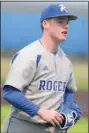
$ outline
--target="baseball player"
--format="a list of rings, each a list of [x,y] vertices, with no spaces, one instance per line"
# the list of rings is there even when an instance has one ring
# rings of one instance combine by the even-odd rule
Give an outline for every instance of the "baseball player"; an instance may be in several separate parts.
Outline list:
[[[7,79],[3,89],[3,98],[9,102],[12,106],[12,111],[6,119],[4,126],[3,133],[66,133],[68,129],[76,123],[80,118],[82,114],[82,110],[80,108],[74,100],[74,94],[77,90],[73,70],[72,64],[71,62],[61,48],[59,44],[65,40],[67,36],[68,30],[68,25],[71,20],[76,20],[78,16],[70,15],[65,6],[60,4],[50,4],[45,7],[42,12],[40,20],[42,31],[42,37],[34,42],[25,47],[16,53],[13,57],[11,63],[10,71],[9,71]]]

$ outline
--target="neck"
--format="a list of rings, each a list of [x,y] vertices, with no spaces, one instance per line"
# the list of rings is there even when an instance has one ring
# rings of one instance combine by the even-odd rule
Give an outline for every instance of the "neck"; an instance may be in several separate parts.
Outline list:
[[[57,52],[58,48],[58,46],[60,42],[55,39],[52,39],[54,38],[48,35],[43,33],[43,35],[41,39],[40,39],[44,47],[50,52]]]

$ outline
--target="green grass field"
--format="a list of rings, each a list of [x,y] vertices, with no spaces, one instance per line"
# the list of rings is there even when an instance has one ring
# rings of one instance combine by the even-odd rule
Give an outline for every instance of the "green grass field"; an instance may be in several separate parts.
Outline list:
[[[73,62],[75,77],[78,89],[80,90],[84,90],[82,89],[87,90],[88,88],[88,64],[86,63],[80,63],[82,64],[74,62]],[[1,58],[1,83],[4,84],[7,76],[8,71],[10,67],[10,62],[11,58]]]
[[[81,118],[76,125],[75,125],[71,128],[70,129],[68,132],[69,133],[88,133],[88,119],[86,118]],[[1,108],[2,106],[1,111],[1,128],[3,128],[3,124],[6,117],[9,113],[10,111],[10,106],[8,105],[2,105]]]

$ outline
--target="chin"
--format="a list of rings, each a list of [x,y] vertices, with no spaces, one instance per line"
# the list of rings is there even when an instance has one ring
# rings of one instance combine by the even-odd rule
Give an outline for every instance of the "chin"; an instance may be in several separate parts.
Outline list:
[[[63,38],[59,38],[59,42],[60,40],[61,42],[66,40],[66,37],[61,37]]]

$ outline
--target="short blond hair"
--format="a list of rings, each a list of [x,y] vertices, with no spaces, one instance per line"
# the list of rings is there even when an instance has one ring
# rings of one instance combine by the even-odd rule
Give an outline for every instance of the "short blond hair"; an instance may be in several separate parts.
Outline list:
[[[44,29],[42,22],[40,26],[43,33]]]

